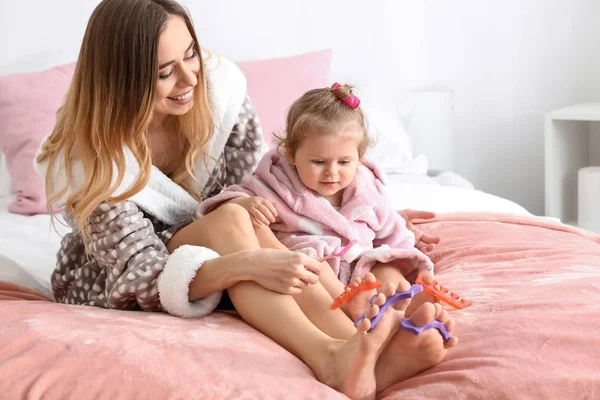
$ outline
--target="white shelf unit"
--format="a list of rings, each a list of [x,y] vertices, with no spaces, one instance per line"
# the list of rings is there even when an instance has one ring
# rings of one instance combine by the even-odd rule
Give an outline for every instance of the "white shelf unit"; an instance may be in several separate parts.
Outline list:
[[[584,103],[546,113],[545,118],[545,215],[558,218],[564,223],[577,225],[578,192],[577,183],[579,169],[588,166],[600,166],[600,103]]]

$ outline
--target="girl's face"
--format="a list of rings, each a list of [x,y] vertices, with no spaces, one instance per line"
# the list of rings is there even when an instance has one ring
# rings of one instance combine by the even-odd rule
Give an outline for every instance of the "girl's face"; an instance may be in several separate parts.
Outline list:
[[[343,190],[351,184],[355,176],[359,161],[359,154],[358,150],[359,142],[355,135],[349,134],[350,127],[336,134],[321,135],[317,134],[309,135],[301,144],[290,162],[294,165],[302,182],[309,188],[326,198],[333,206],[340,206]]]
[[[193,91],[198,82],[197,77],[200,67],[200,63],[198,55],[194,49],[195,44],[184,20],[177,16],[171,16],[160,37],[158,46],[159,74],[154,101],[154,118],[161,119],[168,115],[178,116],[187,113],[193,106]]]

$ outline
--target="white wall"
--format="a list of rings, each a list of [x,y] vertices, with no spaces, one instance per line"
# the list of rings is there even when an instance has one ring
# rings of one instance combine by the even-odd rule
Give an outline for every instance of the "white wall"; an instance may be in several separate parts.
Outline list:
[[[518,202],[534,213],[543,213],[543,112],[573,103],[600,99],[600,80],[595,72],[600,60],[600,52],[594,44],[600,37],[600,31],[595,25],[600,12],[598,0],[478,0],[420,0],[385,0],[370,2],[359,0],[251,0],[182,0],[190,9],[203,44],[233,59],[252,59],[288,55],[324,48],[334,48],[331,80],[350,81],[359,86],[361,96],[366,101],[378,101],[392,113],[404,101],[409,89],[447,89],[455,92],[456,169],[482,189]],[[74,60],[89,16],[99,0],[21,0],[0,0],[0,75],[29,69],[34,70]]]
[[[600,61],[600,54],[597,44],[600,34],[598,23],[600,5],[597,0],[568,0],[438,1],[426,1],[421,81],[417,84],[447,87],[455,92],[456,165],[458,170],[484,190],[516,201],[535,213],[543,214],[543,114],[550,110],[585,101],[600,101],[600,76],[597,72]]]

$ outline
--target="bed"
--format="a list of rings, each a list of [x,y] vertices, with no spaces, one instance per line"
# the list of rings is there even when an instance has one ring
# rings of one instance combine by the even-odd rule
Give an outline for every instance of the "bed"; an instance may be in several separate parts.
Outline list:
[[[158,313],[127,312],[53,303],[49,280],[60,238],[67,230],[59,224],[52,226],[48,215],[27,216],[8,212],[9,205],[14,205],[16,189],[20,192],[34,189],[25,173],[31,168],[33,152],[26,150],[20,160],[13,154],[39,142],[51,127],[53,113],[72,74],[72,63],[36,74],[0,78],[0,148],[12,156],[13,185],[8,184],[6,166],[0,165],[0,392],[5,399],[326,399],[345,399],[343,395],[319,383],[303,363],[233,315],[218,312],[202,319],[185,320]],[[419,225],[425,232],[442,237],[442,242],[430,253],[441,283],[472,301],[471,308],[452,312],[460,342],[440,364],[381,393],[380,399],[589,399],[600,398],[600,369],[596,361],[600,346],[600,237],[547,218],[533,216],[516,203],[471,188],[444,185],[424,172],[408,174],[393,170],[388,176],[387,190],[395,207],[436,211],[439,217]],[[330,50],[279,60],[240,64],[248,79],[248,88],[266,131],[276,131],[275,122],[299,91],[327,83]],[[397,151],[403,147],[401,135],[384,137],[374,158],[387,164],[412,158]],[[303,72],[292,83],[283,72],[294,70]],[[42,207],[43,200],[29,195],[34,201],[26,207]],[[20,131],[34,119],[37,123],[33,131]],[[7,86],[20,96],[18,105]],[[276,92],[280,96],[275,102],[269,94]]]
[[[443,237],[439,246],[431,253],[440,281],[473,302],[469,309],[451,312],[456,319],[459,344],[442,363],[381,393],[380,399],[428,398],[432,399],[521,398],[593,399],[600,395],[600,369],[597,365],[600,300],[600,240],[596,235],[532,215],[510,201],[475,190],[420,183],[390,183],[387,188],[397,208],[418,208],[440,212],[436,220],[419,225],[423,230]],[[108,310],[52,303],[48,279],[54,264],[54,253],[64,228],[58,225],[55,233],[46,214],[32,217],[8,213],[6,208],[11,196],[0,198],[0,219],[2,226],[0,241],[0,388],[5,398],[84,399],[142,398],[249,399],[341,399],[346,397],[319,383],[308,368],[282,348],[232,315],[216,313],[198,320],[185,320],[162,314]]]

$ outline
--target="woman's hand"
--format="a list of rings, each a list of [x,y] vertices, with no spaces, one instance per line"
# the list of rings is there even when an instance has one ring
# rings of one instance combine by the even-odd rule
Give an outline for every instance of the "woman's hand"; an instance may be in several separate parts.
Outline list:
[[[254,196],[252,197],[239,197],[231,200],[230,202],[240,205],[247,210],[255,227],[265,226],[269,226],[270,224],[275,222],[278,215],[274,205],[268,200],[258,196]]]
[[[314,259],[305,254],[288,250],[272,249],[261,249],[259,250],[250,250],[245,252],[245,265],[247,265],[245,273],[247,279],[254,281],[264,287],[273,291],[285,294],[298,294],[306,287],[310,284],[314,284],[319,281],[320,263]]]
[[[436,236],[430,236],[419,229],[413,224],[412,220],[418,219],[423,220],[435,218],[436,214],[432,212],[423,211],[408,209],[398,211],[398,214],[405,219],[407,228],[409,230],[415,235],[415,247],[424,253],[430,251],[440,242],[441,238]]]

